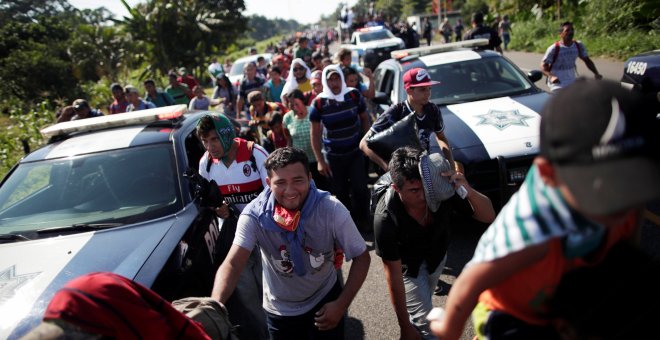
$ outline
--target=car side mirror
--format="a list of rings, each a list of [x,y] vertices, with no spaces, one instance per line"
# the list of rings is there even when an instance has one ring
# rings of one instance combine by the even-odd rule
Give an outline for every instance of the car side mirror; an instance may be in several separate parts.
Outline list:
[[[388,94],[384,92],[376,91],[375,96],[372,100],[375,104],[382,105],[388,105],[390,104]]]
[[[536,82],[542,78],[543,77],[543,73],[541,71],[537,70],[532,70],[527,73],[527,78],[533,82]]]

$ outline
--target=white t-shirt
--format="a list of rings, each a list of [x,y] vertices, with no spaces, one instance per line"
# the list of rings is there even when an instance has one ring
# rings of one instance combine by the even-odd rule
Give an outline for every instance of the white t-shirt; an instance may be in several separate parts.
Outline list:
[[[553,91],[566,87],[574,82],[576,78],[576,61],[578,57],[578,48],[575,44],[579,44],[579,51],[582,58],[586,58],[588,55],[585,46],[579,41],[574,42],[569,46],[565,46],[560,40],[559,45],[560,50],[553,65],[553,60],[555,53],[555,49],[556,43],[549,46],[543,58],[543,63],[550,65],[552,64],[551,73],[560,79],[558,84],[552,84],[548,83],[549,88]]]
[[[227,203],[234,203],[237,208],[242,211],[246,205],[256,198],[267,185],[266,180],[267,173],[264,164],[268,154],[266,150],[258,144],[254,144],[252,152],[256,163],[257,171],[254,171],[253,165],[247,147],[247,141],[236,137],[233,142],[239,143],[236,158],[228,167],[221,161],[213,159],[213,163],[208,172],[206,171],[209,160],[208,151],[204,153],[199,164],[199,174],[209,180],[215,180],[224,198]]]

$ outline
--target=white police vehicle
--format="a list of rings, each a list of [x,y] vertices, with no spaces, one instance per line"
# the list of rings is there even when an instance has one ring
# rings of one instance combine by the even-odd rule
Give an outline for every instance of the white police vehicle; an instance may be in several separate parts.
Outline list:
[[[230,70],[228,77],[232,85],[234,85],[237,89],[244,75],[244,70],[247,64],[251,62],[257,62],[257,60],[260,56],[264,57],[266,63],[270,63],[272,57],[272,53],[265,53],[261,54],[258,54],[242,57],[234,61]]]
[[[388,30],[381,26],[373,26],[359,29],[352,33],[350,44],[342,45],[341,48],[347,48],[353,51],[353,62],[362,67],[367,67],[373,70],[377,67],[380,62],[389,59],[391,52],[405,48],[405,44],[403,40],[395,36]]]
[[[539,152],[539,112],[550,95],[534,85],[543,75],[536,69],[525,74],[508,59],[493,51],[471,49],[488,44],[486,39],[478,39],[391,52],[392,59],[382,62],[374,72],[376,96],[374,100],[380,106],[379,111],[383,111],[391,105],[407,100],[402,77],[409,69],[420,67],[427,70],[432,79],[442,83],[432,87],[431,101],[440,107],[445,125],[444,132],[450,143],[455,160],[460,163],[471,185],[491,197],[496,206],[503,204],[523,180],[533,158]]]
[[[196,122],[203,112],[187,113],[185,105],[173,106],[61,123],[43,129],[42,133],[51,139],[47,145],[23,158],[0,182],[0,339],[18,338],[37,325],[54,293],[70,280],[86,273],[103,271],[117,273],[149,287],[168,300],[189,296],[210,296],[215,271],[219,264],[218,251],[220,228],[212,210],[199,203],[209,197],[199,198],[199,183],[183,173],[189,168],[195,173],[204,149],[195,135]]]

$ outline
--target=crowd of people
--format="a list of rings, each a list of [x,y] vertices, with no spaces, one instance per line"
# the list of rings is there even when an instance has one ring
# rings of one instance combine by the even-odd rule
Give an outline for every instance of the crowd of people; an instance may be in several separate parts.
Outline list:
[[[114,101],[107,110],[118,113],[180,103],[201,111],[219,105],[221,113],[204,114],[197,126],[197,134],[206,151],[199,163],[199,174],[217,184],[226,201],[214,209],[220,219],[238,218],[232,247],[217,272],[211,299],[227,307],[230,323],[241,325],[239,334],[248,339],[344,339],[345,314],[367,275],[371,260],[363,236],[374,233],[376,253],[381,258],[391,299],[403,339],[459,339],[471,313],[480,337],[495,338],[574,339],[600,334],[589,321],[561,314],[572,301],[559,303],[554,294],[561,286],[570,291],[563,279],[576,270],[601,265],[618,243],[637,241],[644,204],[660,197],[660,162],[657,157],[659,129],[657,119],[634,94],[607,81],[565,79],[561,73],[546,73],[564,87],[545,106],[541,124],[541,153],[535,160],[522,187],[497,216],[490,199],[473,188],[455,163],[440,110],[428,100],[436,84],[424,68],[413,68],[402,75],[407,97],[374,119],[369,111],[368,99],[374,95],[371,70],[351,66],[350,51],[339,50],[332,60],[323,48],[301,35],[294,48],[275,48],[270,64],[258,60],[246,65],[242,81],[232,85],[227,76],[230,63],[220,64],[214,59],[207,69],[215,87],[211,98],[207,98],[200,83],[181,68],[168,74],[170,84],[164,92],[157,89],[154,80],[146,80],[144,98],[134,86],[111,85]],[[432,313],[432,296],[447,259],[447,252],[457,215],[491,225],[482,236],[472,258],[451,289],[443,315]],[[507,16],[498,25],[500,32],[483,25],[483,15],[477,12],[464,39],[488,38],[494,50],[508,45],[510,29]],[[394,146],[385,154],[372,147],[371,141],[393,138],[385,132],[408,120],[416,126],[415,144]],[[80,98],[57,118],[63,121],[101,115]],[[382,190],[370,194],[367,183],[368,161],[380,167]],[[562,51],[572,48],[572,23],[562,24]],[[337,271],[344,259],[353,261],[345,281]],[[551,45],[543,61],[550,68],[557,57]],[[583,46],[577,45],[575,55],[589,62]],[[248,129],[236,130],[234,120],[246,120]],[[431,137],[436,140],[441,150],[434,154],[429,146]],[[651,324],[647,314],[639,317]]]

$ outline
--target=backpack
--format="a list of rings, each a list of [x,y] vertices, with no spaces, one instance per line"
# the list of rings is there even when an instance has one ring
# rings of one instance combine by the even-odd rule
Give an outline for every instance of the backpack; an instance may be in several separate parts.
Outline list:
[[[373,186],[371,193],[370,200],[370,216],[373,223],[373,217],[375,213],[376,208],[380,200],[385,194],[392,183],[392,178],[391,180],[390,172],[388,171],[377,179]]]
[[[556,41],[554,45],[555,45],[554,53],[553,54],[552,61],[550,65],[549,70],[551,70],[555,63],[558,57],[560,49],[560,41]],[[573,44],[576,46],[578,53],[578,57],[582,58],[582,54],[580,44],[575,40],[573,40]]]

